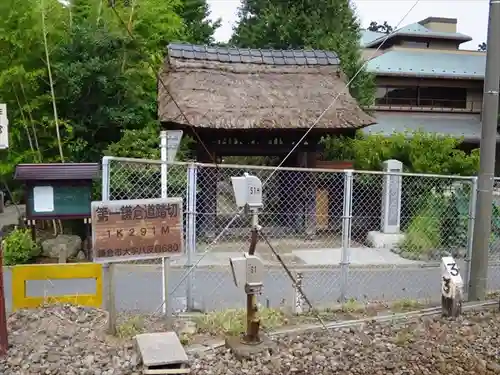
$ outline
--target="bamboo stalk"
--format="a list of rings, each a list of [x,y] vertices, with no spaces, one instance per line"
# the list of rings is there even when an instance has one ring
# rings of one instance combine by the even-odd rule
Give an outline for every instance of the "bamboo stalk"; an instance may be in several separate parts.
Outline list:
[[[133,20],[134,13],[135,7],[135,2],[136,1],[132,0],[131,9],[128,22],[127,24],[127,28],[130,34],[132,32]],[[127,57],[127,50],[125,49],[124,51],[122,63],[122,68],[121,66],[122,73],[125,69]]]
[[[17,93],[17,91],[13,83],[12,82],[12,87],[14,95],[15,95],[16,101],[18,105],[23,122],[24,128],[26,132],[28,139],[30,148],[33,153],[35,152],[35,151],[32,140],[27,123],[26,117],[25,117],[19,97]]]
[[[42,18],[42,28],[43,38],[46,60],[49,81],[52,100],[53,111],[55,124],[56,128],[56,132],[58,143],[59,152],[62,164],[64,162],[64,156],[62,148],[57,108],[55,97],[54,86],[52,76],[48,47],[47,38],[47,34],[45,20],[45,9],[44,0],[41,0]]]
[[[103,5],[103,0],[100,0],[98,8],[98,10],[96,22],[96,26],[98,26],[100,22],[101,18],[102,11]]]
[[[24,85],[20,77],[18,77],[19,83],[23,97],[24,101],[26,104],[27,108],[28,116],[30,120],[30,124],[33,132],[33,136],[36,150],[37,150],[39,159],[39,162],[42,162],[42,154],[39,146],[38,137],[37,135],[35,123],[32,114],[31,107],[28,100],[24,89]]]
[[[69,17],[69,26],[70,30],[72,29],[73,21],[72,2],[71,4],[71,1],[68,5]]]

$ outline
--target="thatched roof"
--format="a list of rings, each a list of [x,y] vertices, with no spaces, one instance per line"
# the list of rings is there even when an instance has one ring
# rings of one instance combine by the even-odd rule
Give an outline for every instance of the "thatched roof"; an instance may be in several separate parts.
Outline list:
[[[175,104],[161,82],[158,83],[158,117],[163,122],[172,122],[202,128],[213,128],[238,130],[285,128],[306,129],[310,127],[338,94],[344,90],[345,82],[340,72],[339,61],[335,53],[322,51],[302,51],[258,50],[197,46],[182,44],[170,44],[168,48],[168,55],[161,76],[162,80],[175,100]],[[346,90],[315,127],[321,129],[358,129],[377,122],[362,110]],[[188,121],[184,117],[176,106],[181,108]]]

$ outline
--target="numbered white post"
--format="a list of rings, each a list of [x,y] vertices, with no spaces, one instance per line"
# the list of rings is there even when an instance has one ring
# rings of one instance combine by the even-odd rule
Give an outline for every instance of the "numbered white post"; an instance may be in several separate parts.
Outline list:
[[[460,315],[461,311],[463,295],[463,281],[458,264],[452,256],[442,257],[441,293],[442,293],[442,308],[443,316],[456,317]]]
[[[294,314],[299,315],[303,313],[303,305],[304,303],[302,294],[300,291],[302,287],[303,274],[299,271],[296,275],[296,285],[294,285],[293,306],[294,310],[293,311]]]

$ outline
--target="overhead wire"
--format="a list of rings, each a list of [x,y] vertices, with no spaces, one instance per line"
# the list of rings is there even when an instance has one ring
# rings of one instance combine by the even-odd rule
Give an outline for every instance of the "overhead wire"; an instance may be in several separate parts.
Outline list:
[[[154,73],[157,80],[170,98],[170,99],[178,110],[180,115],[185,120],[185,124],[189,126],[195,136],[197,140],[202,146],[207,154],[212,160],[216,168],[219,168],[218,164],[216,159],[207,146],[196,130],[197,129],[193,126],[173,95],[168,87],[164,82],[159,72],[152,62],[151,59],[147,59],[146,63],[150,69]],[[132,33],[131,29],[123,19],[118,12],[113,1],[111,8],[113,12],[118,19],[120,23],[126,31],[132,41],[138,42]],[[204,115],[205,119],[207,117]],[[208,123],[210,124],[210,120]]]
[[[309,307],[311,312],[315,315],[316,318],[325,330],[328,329],[324,321],[321,317],[318,311],[314,309],[314,307],[312,303],[305,293],[301,285],[297,281],[279,253],[275,249],[265,234],[261,231],[259,231],[260,236],[263,238],[265,242],[268,246],[273,254],[277,259],[285,271],[292,282],[292,284],[298,291],[302,297]]]
[[[269,176],[263,182],[262,186],[263,188],[266,184],[279,168],[283,166],[284,162],[290,157],[300,144],[304,141],[307,136],[325,115],[335,104],[339,98],[350,86],[354,80],[365,68],[368,63],[378,52],[389,38],[397,31],[399,27],[418,4],[422,0],[415,0],[414,4],[410,8],[397,24],[394,30],[388,33],[377,48],[358,70],[350,80],[348,81],[343,90],[338,93],[330,104],[320,115],[307,131],[299,140],[292,149],[280,163],[277,167],[273,169]],[[239,210],[217,236],[202,254],[195,264],[191,266],[178,283],[172,290],[171,295],[180,287],[194,269],[199,265],[206,255],[210,252],[212,248],[240,215],[242,214],[243,210]]]
[[[393,31],[387,34],[376,49],[344,86],[344,88],[335,96],[331,102],[296,143],[290,151],[282,160],[271,172],[263,182],[262,187],[266,186],[265,185],[302,143],[330,109],[334,106],[340,97],[349,89],[351,84],[366,67],[369,62],[378,52],[390,37],[398,30],[400,26],[421,0],[416,0],[413,4],[396,25]],[[157,80],[170,98],[193,133],[202,146],[209,157],[211,158],[216,169],[221,170],[215,158],[201,138],[195,128],[191,123],[165,83],[152,62],[148,58],[147,63],[149,67],[154,73]],[[174,294],[187,278],[198,266],[201,262],[223,235],[230,227],[236,219],[240,217],[244,210],[240,209],[227,224],[211,242],[195,263],[187,270],[175,287],[171,290],[170,295]],[[132,32],[123,19],[117,10],[115,6],[111,6],[113,12],[132,40],[137,41]],[[161,303],[156,312],[160,310],[165,302]]]

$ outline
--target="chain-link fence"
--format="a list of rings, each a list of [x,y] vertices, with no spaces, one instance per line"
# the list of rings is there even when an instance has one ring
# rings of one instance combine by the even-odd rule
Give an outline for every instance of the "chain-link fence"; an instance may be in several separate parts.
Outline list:
[[[315,306],[325,306],[352,299],[359,301],[388,301],[402,298],[435,300],[439,298],[440,258],[448,253],[459,259],[465,283],[468,279],[474,221],[476,178],[377,172],[345,171],[229,165],[214,165],[194,163],[168,163],[167,195],[184,197],[184,211],[186,255],[172,259],[170,271],[170,307],[176,310],[184,308],[210,310],[244,306],[244,293],[234,285],[228,259],[248,250],[250,243],[250,217],[236,208],[230,178],[248,172],[259,177],[263,183],[263,207],[259,215],[262,232],[292,272],[301,274],[303,290]],[[122,199],[153,198],[161,196],[161,161],[108,158],[104,168],[103,199]],[[261,304],[269,306],[292,306],[295,296],[291,281],[268,245],[260,238],[256,251],[267,267]],[[149,311],[154,299],[158,306],[161,300],[159,268],[152,272],[130,273],[124,276],[123,285],[131,285],[117,294],[117,298],[129,299]],[[500,288],[500,277],[497,283],[494,263],[490,272],[490,288]],[[492,241],[492,258],[496,254],[494,241]],[[186,276],[192,265],[195,270]]]
[[[351,257],[348,287],[349,292],[348,296],[362,296],[369,300],[375,299],[390,300],[405,298],[436,300],[440,297],[439,285],[435,282],[440,278],[440,265],[441,257],[452,254],[461,264],[462,276],[467,284],[469,270],[474,206],[474,179],[428,175],[379,173],[371,172],[353,172],[352,217],[351,229],[352,237],[350,252]],[[364,267],[364,263],[370,263],[370,267]]]
[[[489,251],[489,260],[488,281],[487,286],[490,291],[496,291],[500,290],[500,178],[496,177],[494,181],[493,194],[492,220],[491,225],[491,231]]]

